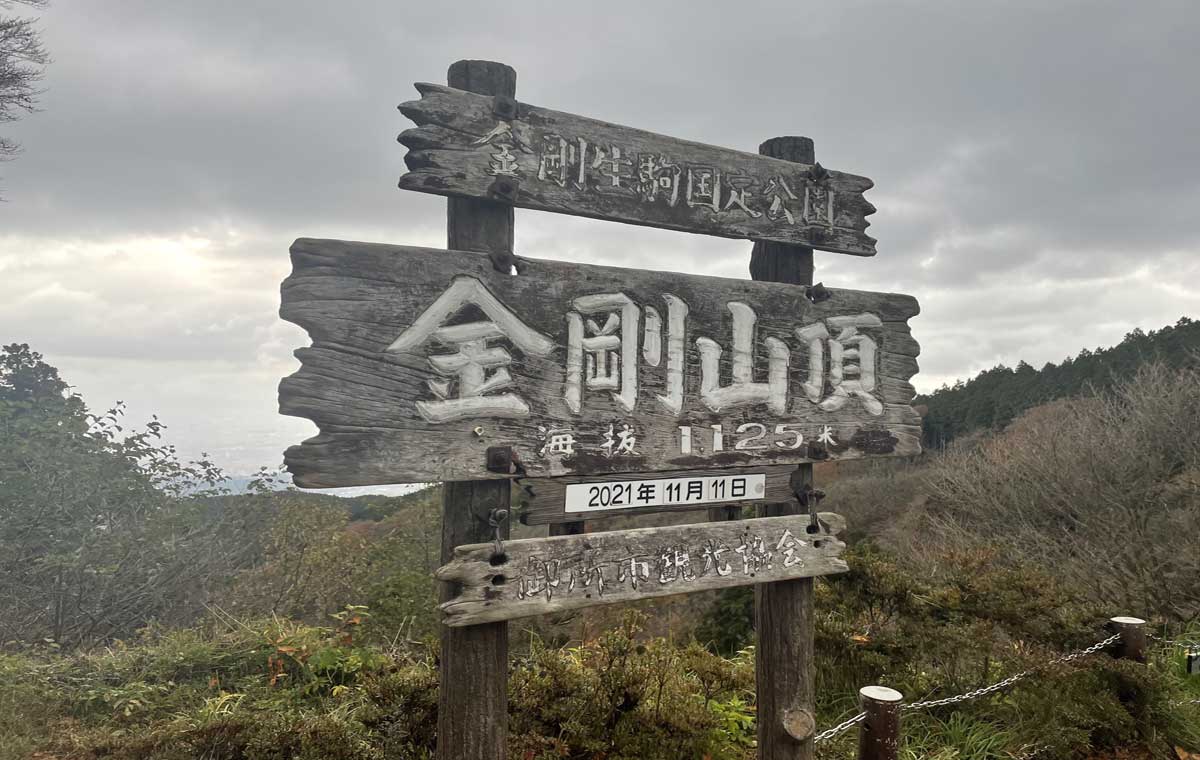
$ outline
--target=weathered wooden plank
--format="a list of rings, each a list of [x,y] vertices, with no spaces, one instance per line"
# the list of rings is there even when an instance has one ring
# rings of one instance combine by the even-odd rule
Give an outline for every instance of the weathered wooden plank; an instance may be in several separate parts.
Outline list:
[[[484,470],[488,447],[510,446],[533,477],[704,469],[919,453],[920,418],[910,406],[917,348],[906,323],[919,309],[911,296],[831,289],[829,299],[813,305],[796,286],[525,259],[518,277],[497,272],[485,254],[337,241],[300,239],[292,246],[293,274],[283,283],[281,316],[307,329],[314,345],[295,352],[303,367],[280,384],[280,411],[316,421],[321,434],[288,451],[285,459],[299,486],[317,487],[504,477]]]
[[[457,547],[453,560],[435,572],[439,579],[459,584],[459,595],[441,604],[444,624],[454,627],[559,612],[584,607],[767,582],[832,574],[848,570],[840,556],[845,544],[835,537],[845,527],[841,516],[821,512],[815,531],[806,515],[528,539],[504,542],[498,555],[493,543]]]
[[[737,500],[737,507],[758,503],[786,501],[793,498],[788,481],[796,467],[792,465],[718,469],[709,469],[701,471],[667,471],[652,473],[628,473],[614,474],[603,479],[571,477],[532,479],[521,482],[533,492],[523,497],[519,515],[521,522],[527,525],[568,523],[583,518],[592,519],[666,512],[695,511],[702,509],[727,510],[727,505],[718,506],[713,502],[680,503],[651,506],[639,506],[635,496],[632,505],[618,508],[589,510],[583,514],[565,511],[567,486],[586,484],[609,484],[652,479],[704,478],[762,475],[766,486],[762,493],[748,494],[746,500]]]
[[[432,193],[496,199],[522,207],[712,235],[808,245],[823,250],[865,256],[875,255],[875,240],[866,234],[867,216],[876,210],[862,195],[874,183],[865,177],[822,169],[819,164],[804,164],[688,141],[501,98],[486,97],[439,85],[418,83],[420,99],[399,105],[401,112],[419,125],[400,134],[399,141],[411,150],[405,159],[410,171],[400,179],[400,188]]]

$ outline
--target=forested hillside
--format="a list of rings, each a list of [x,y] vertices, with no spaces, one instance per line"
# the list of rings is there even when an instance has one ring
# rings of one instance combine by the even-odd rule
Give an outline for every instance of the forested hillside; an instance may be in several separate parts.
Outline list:
[[[1153,360],[1170,367],[1196,366],[1200,361],[1200,323],[1184,316],[1177,323],[1149,333],[1138,330],[1129,333],[1120,344],[1109,348],[1086,349],[1058,364],[1048,363],[1039,371],[1023,361],[1014,368],[999,365],[967,381],[945,386],[929,395],[918,397],[917,403],[927,405],[928,411],[924,417],[924,446],[938,450],[966,432],[1003,428],[1024,411],[1052,400],[1077,396],[1093,390],[1102,392],[1131,377],[1138,368]]]

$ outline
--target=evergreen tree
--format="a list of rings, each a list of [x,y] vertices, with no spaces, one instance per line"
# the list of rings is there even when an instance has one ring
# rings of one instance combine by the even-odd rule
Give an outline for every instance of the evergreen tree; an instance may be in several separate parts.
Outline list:
[[[1176,323],[1148,333],[1138,329],[1132,331],[1117,345],[1111,348],[1083,349],[1076,357],[1068,357],[1060,364],[1047,363],[1040,371],[1022,360],[1014,370],[1001,365],[984,371],[966,382],[958,381],[952,386],[944,386],[931,394],[917,397],[916,402],[928,408],[923,421],[923,443],[928,448],[942,448],[959,436],[973,431],[1003,428],[1027,409],[1049,401],[1107,389],[1123,378],[1130,377],[1147,362],[1158,361],[1170,367],[1196,366],[1200,361],[1200,323],[1183,316]]]

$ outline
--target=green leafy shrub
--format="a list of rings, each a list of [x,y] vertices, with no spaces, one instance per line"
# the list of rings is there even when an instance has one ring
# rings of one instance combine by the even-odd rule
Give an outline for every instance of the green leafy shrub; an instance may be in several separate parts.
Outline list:
[[[63,760],[248,760],[429,758],[436,744],[438,672],[433,650],[382,649],[363,640],[369,611],[349,607],[323,628],[276,620],[228,624],[188,630],[147,630],[136,640],[92,653],[61,654],[52,650],[0,656],[0,760],[27,760],[36,751]],[[750,647],[727,660],[694,643],[681,645],[641,635],[639,615],[633,613],[620,625],[574,647],[550,648],[534,640],[527,654],[514,659],[509,679],[511,756],[523,760],[675,760],[679,759],[748,760],[755,755],[754,650]],[[1200,697],[1200,684],[1186,675],[1180,651],[1155,649],[1148,667],[1102,655],[1040,669],[1008,690],[981,699],[906,715],[903,731],[907,758],[1008,758],[1021,747],[1046,746],[1046,757],[1086,757],[1085,752],[1139,745],[1150,735],[1186,748],[1200,748],[1200,709],[1179,703]],[[963,648],[965,633],[979,624],[938,607],[921,615],[929,582],[892,569],[887,556],[874,550],[848,578],[842,601],[823,600],[818,655],[818,724],[824,728],[854,712],[856,688],[873,681],[898,687],[910,700],[944,696],[967,689],[949,687],[949,651],[960,647],[964,659],[958,665],[965,687],[975,687],[1047,661],[1051,649],[1009,637],[992,643],[986,663],[976,660],[987,647]],[[850,615],[856,583],[866,593],[892,599],[923,626],[925,648],[906,645],[879,623],[867,637],[842,623],[888,620],[886,611]],[[821,758],[854,758],[854,730],[821,747]],[[846,680],[835,672],[851,662],[866,680]],[[971,609],[971,592],[958,610]]]
[[[747,660],[723,660],[694,645],[678,648],[659,638],[641,642],[638,637],[642,616],[630,612],[623,625],[604,632],[596,639],[573,648],[551,649],[536,645],[510,677],[510,697],[512,708],[512,748],[514,756],[538,759],[603,757],[612,760],[655,758],[738,758],[749,745],[753,732],[749,706],[753,693],[753,663]]]

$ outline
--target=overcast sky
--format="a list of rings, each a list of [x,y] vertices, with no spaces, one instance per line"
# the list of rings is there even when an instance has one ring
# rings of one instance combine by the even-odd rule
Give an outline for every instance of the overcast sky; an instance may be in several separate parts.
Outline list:
[[[1200,311],[1200,2],[985,2],[902,0],[807,2],[393,2],[56,0],[41,16],[45,42],[55,60],[46,72],[43,111],[1,130],[24,145],[24,154],[0,170],[0,342],[28,342],[47,357],[96,409],[124,399],[135,422],[157,413],[184,454],[208,451],[234,474],[280,462],[282,449],[316,431],[308,421],[277,415],[276,383],[298,366],[290,352],[308,342],[303,330],[278,319],[279,283],[289,273],[288,245],[302,235],[444,247],[444,198],[397,190],[405,153],[394,137],[409,125],[394,106],[415,97],[414,81],[444,82],[448,64],[463,57],[496,60],[515,66],[522,101],[712,144],[753,151],[763,139],[788,133],[811,136],[824,166],[873,178],[875,258],[817,253],[817,277],[828,285],[912,293],[924,310],[911,324],[922,349],[917,387],[926,391],[1001,362],[1043,364]],[[518,210],[518,255],[748,278],[749,243]]]

